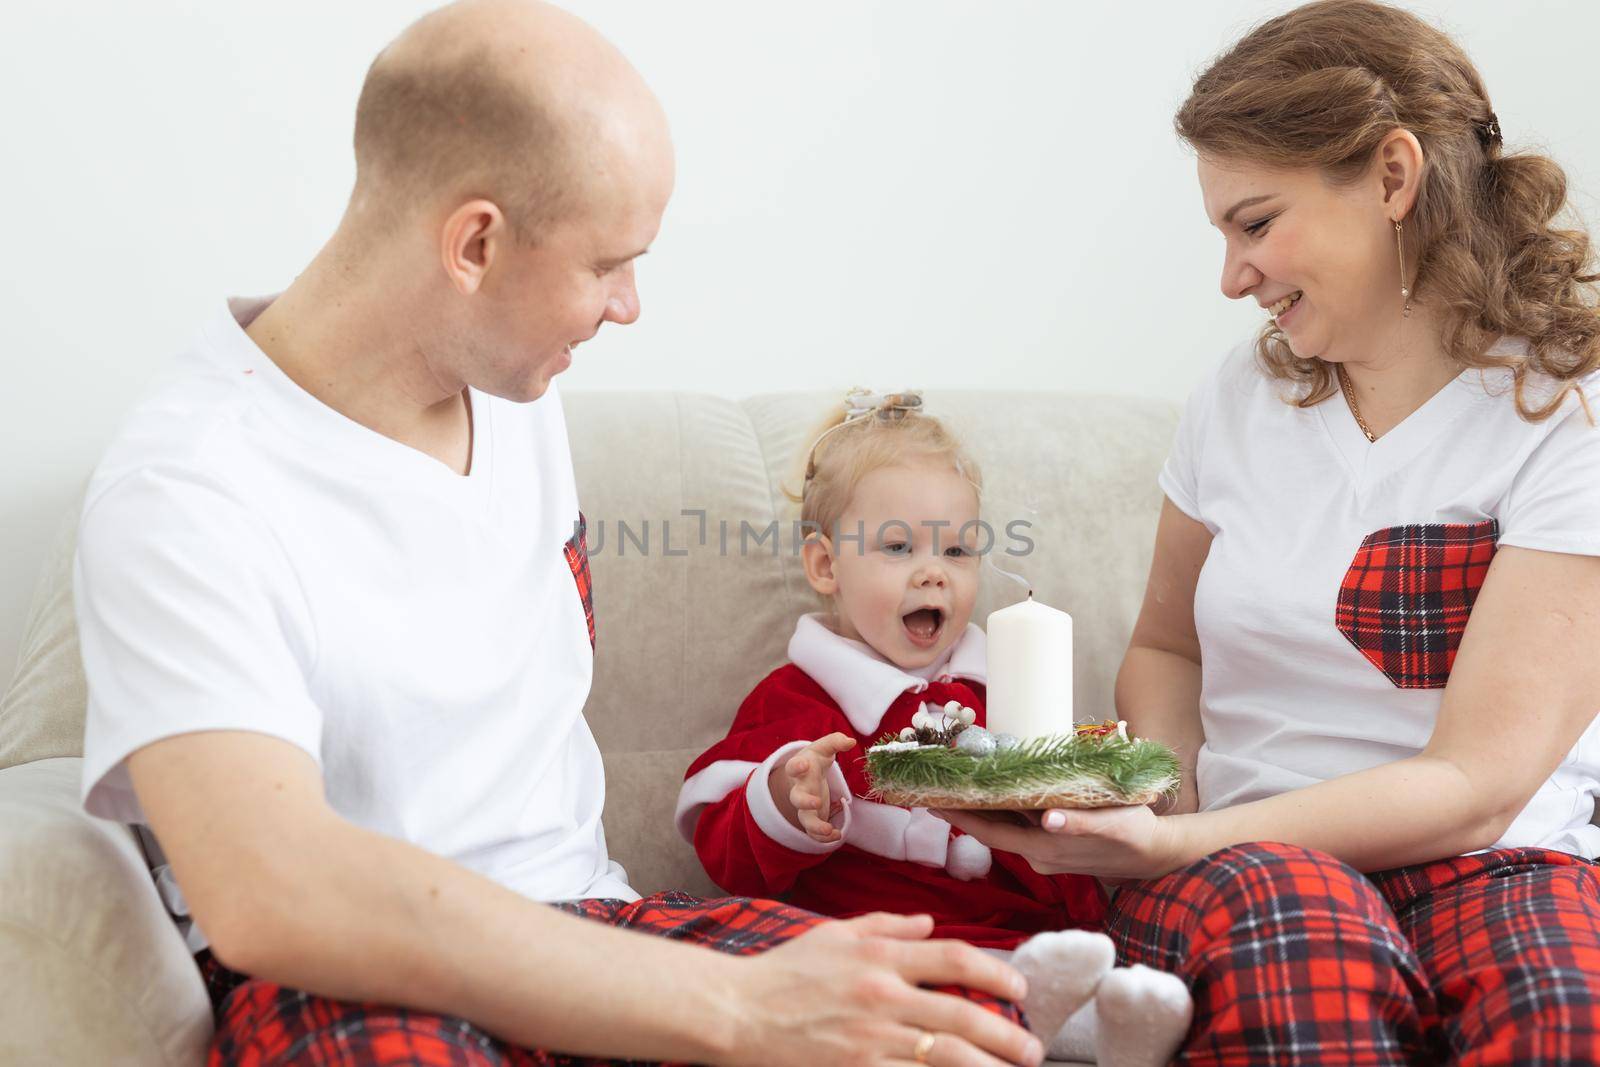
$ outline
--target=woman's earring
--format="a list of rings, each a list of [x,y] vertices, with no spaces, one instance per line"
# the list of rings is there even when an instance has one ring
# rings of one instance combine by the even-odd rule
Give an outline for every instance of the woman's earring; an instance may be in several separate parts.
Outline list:
[[[1403,244],[1403,223],[1397,219],[1394,223],[1397,245],[1397,251],[1399,259],[1401,286],[1401,294],[1404,302],[1403,307],[1403,317],[1409,318],[1412,310],[1409,289],[1406,284],[1406,277]]]

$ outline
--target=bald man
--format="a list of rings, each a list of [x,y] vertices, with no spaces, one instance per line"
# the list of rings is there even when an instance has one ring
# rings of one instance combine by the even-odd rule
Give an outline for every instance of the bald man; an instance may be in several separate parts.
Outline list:
[[[580,712],[590,685],[593,633],[586,558],[556,377],[601,326],[638,318],[632,263],[652,242],[673,185],[672,149],[659,103],[617,51],[576,18],[535,3],[486,0],[447,7],[417,22],[373,62],[357,106],[355,191],[335,235],[285,293],[220,307],[162,384],[130,416],[90,484],[81,527],[75,587],[90,694],[83,793],[90,812],[145,827],[161,890],[200,959],[219,1004],[213,1062],[418,1063],[574,1062],[545,1054],[742,1064],[1037,1062],[1040,1046],[993,997],[1019,998],[1023,980],[1009,966],[964,945],[927,941],[927,918],[877,916],[835,924],[770,901],[699,901],[674,893],[640,901],[604,850],[601,758]]]

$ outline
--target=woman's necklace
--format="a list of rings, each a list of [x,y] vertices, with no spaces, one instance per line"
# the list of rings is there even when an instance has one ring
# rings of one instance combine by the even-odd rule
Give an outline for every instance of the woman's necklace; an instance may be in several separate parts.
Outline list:
[[[1337,367],[1337,372],[1345,399],[1352,414],[1360,429],[1370,443],[1375,443],[1377,438],[1364,419],[1361,413],[1349,378],[1343,364],[1339,363]]]

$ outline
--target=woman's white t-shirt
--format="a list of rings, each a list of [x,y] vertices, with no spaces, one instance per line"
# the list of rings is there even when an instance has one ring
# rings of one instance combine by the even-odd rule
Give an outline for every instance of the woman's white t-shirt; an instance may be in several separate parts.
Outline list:
[[[159,739],[201,730],[259,731],[298,746],[320,764],[330,807],[354,823],[446,856],[534,899],[637,898],[607,854],[601,823],[604,791],[601,755],[582,714],[592,675],[592,650],[576,555],[568,559],[579,512],[561,401],[554,387],[535,403],[517,404],[472,391],[473,443],[468,476],[352,421],[305,393],[243,333],[265,302],[236,301],[209,321],[166,377],[126,420],[87,489],[75,569],[75,595],[89,692],[83,789],[89,812],[133,824],[145,821],[125,769],[128,755]]]
[[[1284,401],[1288,385],[1265,376],[1251,342],[1236,349],[1190,399],[1159,484],[1175,506],[1207,527],[1214,537],[1196,588],[1194,615],[1203,661],[1201,712],[1206,741],[1198,755],[1197,784],[1202,811],[1246,803],[1417,754],[1429,739],[1469,610],[1497,546],[1600,556],[1600,435],[1575,394],[1546,422],[1527,422],[1517,413],[1510,371],[1465,371],[1379,440],[1369,444],[1340,393],[1304,410]],[[1589,857],[1600,855],[1600,827],[1591,824],[1600,783],[1600,728],[1593,723],[1501,838],[1496,847],[1540,846]],[[1582,390],[1600,420],[1599,372],[1582,379]],[[1552,396],[1550,380],[1530,375],[1524,389],[1535,400]]]

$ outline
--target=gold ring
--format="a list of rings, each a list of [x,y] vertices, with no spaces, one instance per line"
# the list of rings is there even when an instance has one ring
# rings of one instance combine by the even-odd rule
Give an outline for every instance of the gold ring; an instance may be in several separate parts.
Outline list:
[[[924,1030],[920,1034],[913,1053],[914,1060],[918,1063],[928,1063],[933,1048],[936,1041],[936,1035],[932,1032]]]

